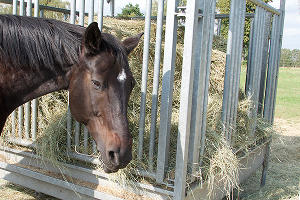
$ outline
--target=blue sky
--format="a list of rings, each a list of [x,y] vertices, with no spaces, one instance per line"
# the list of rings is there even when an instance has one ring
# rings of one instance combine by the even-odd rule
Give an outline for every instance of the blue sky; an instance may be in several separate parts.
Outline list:
[[[286,0],[286,10],[285,19],[284,30],[282,47],[284,48],[295,49],[300,49],[300,0]],[[138,4],[139,4],[142,12],[144,13],[146,5],[146,0],[115,0],[115,13],[120,13],[122,8],[128,3],[132,3],[133,5]],[[106,0],[103,1],[105,1],[104,8],[104,15],[109,15],[110,11],[109,10],[109,6],[106,2]],[[270,4],[276,8],[279,8],[280,2],[280,0],[272,0],[274,1]],[[95,5],[97,5],[98,5],[98,0],[95,0]],[[79,9],[79,0],[77,3],[77,9]],[[89,1],[86,1],[86,9]],[[95,7],[97,10],[96,6]]]

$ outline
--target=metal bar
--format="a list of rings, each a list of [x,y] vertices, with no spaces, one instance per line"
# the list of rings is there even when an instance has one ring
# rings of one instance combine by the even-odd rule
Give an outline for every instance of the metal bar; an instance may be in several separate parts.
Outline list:
[[[251,2],[258,6],[263,8],[269,12],[274,13],[272,14],[280,15],[280,10],[276,9],[264,2],[260,0],[248,0],[246,1]]]
[[[182,75],[180,97],[179,119],[178,126],[177,150],[176,155],[176,164],[174,196],[174,200],[179,200],[184,199],[185,195],[186,178],[187,170],[188,154],[189,142],[190,130],[192,102],[193,85],[195,62],[195,53],[199,47],[197,44],[197,28],[198,20],[199,0],[187,0],[186,17],[185,27],[184,44],[183,60],[182,69]]]
[[[149,166],[151,171],[153,171],[153,158],[154,152],[155,138],[156,130],[157,114],[158,94],[159,78],[160,66],[161,56],[162,36],[163,27],[164,9],[164,0],[160,0],[158,1],[157,22],[156,34],[155,55],[154,71],[153,84],[152,98],[151,117],[150,135],[149,156]]]
[[[146,4],[147,8],[145,18],[145,29],[144,40],[143,61],[142,74],[141,95],[140,118],[139,125],[139,133],[138,154],[138,159],[142,161],[143,149],[144,133],[145,125],[146,105],[147,84],[148,71],[149,59],[149,48],[150,42],[151,22],[151,18],[150,20],[152,8],[152,0],[147,0]]]
[[[279,36],[279,29],[278,31],[279,23],[279,16],[275,15],[273,17],[272,24],[272,28],[270,44],[269,56],[268,63],[268,67],[266,85],[265,95],[264,108],[264,119],[269,122],[273,121],[271,120],[272,100],[273,96],[272,95],[272,91],[274,87],[274,72],[276,63],[276,59],[279,42],[278,40]]]
[[[30,102],[27,102],[25,105],[25,139],[29,139],[30,125]]]
[[[76,121],[75,124],[75,139],[74,143],[75,141],[75,146],[78,147],[79,147],[79,143],[80,129],[80,123]]]
[[[11,134],[14,139],[16,136],[16,122],[15,124],[16,118],[16,111],[14,110],[11,115]]]
[[[115,7],[114,2],[115,4],[114,0],[110,0],[110,6],[111,16],[114,17],[114,11]],[[147,9],[149,9],[149,4],[147,4]],[[151,14],[150,13],[150,15],[151,15]]]
[[[43,18],[44,18],[44,9],[41,8],[40,11],[40,17]]]
[[[81,2],[79,14],[79,24],[82,26],[84,26],[85,10],[85,0],[81,0],[80,2]]]
[[[98,16],[98,24],[100,31],[102,31],[103,23],[103,14],[104,4],[104,0],[99,0]]]
[[[163,66],[162,83],[161,105],[160,110],[160,124],[159,131],[158,150],[157,163],[156,176],[156,180],[158,183],[162,183],[164,178],[165,172],[168,165],[169,145],[170,129],[172,109],[173,85],[175,65],[176,52],[177,32],[178,21],[174,14],[178,5],[178,0],[167,0],[167,8],[166,27],[165,32],[169,34],[165,34],[165,45]]]
[[[18,137],[21,138],[22,138],[23,121],[23,105],[21,106],[19,106],[18,111]]]
[[[88,130],[86,126],[84,126],[84,152],[87,153],[88,153]]]
[[[68,105],[67,116],[67,150],[68,152],[71,148],[71,143],[72,127],[72,120],[71,115],[70,108]]]
[[[199,5],[201,10],[203,10],[203,18],[199,20],[197,29],[197,39],[198,37],[197,45],[200,48],[195,48],[195,67],[194,72],[193,95],[192,104],[191,119],[189,154],[189,163],[193,166],[189,169],[192,174],[198,169],[200,148],[201,139],[205,138],[205,128],[203,129],[204,123],[206,123],[207,98],[208,94],[210,64],[211,58],[212,44],[212,40],[214,32],[214,21],[215,9],[216,1],[207,0],[203,1],[200,1]]]
[[[284,23],[285,13],[285,0],[281,0],[280,3],[280,8],[281,14],[279,18],[279,23],[280,23],[278,28],[279,30],[279,46],[277,50],[277,62],[276,66],[275,81],[275,85],[273,98],[272,105],[271,119],[272,125],[274,121],[274,116],[276,100],[277,87],[278,79],[279,69],[279,65],[281,53],[282,42],[283,32]]]
[[[236,128],[236,124],[237,114],[238,103],[240,80],[241,65],[242,59],[242,51],[243,47],[244,31],[245,20],[246,6],[246,1],[241,1],[239,5],[239,20],[238,24],[241,26],[238,29],[237,37],[238,37],[236,49],[237,49],[238,54],[236,58],[235,65],[236,69],[235,70],[235,79],[234,88],[233,105],[233,109],[231,120],[232,118],[231,125],[232,123],[232,128],[235,132]],[[230,133],[229,137],[229,141],[231,141],[231,134],[233,133]]]
[[[28,16],[32,16],[32,0],[28,0],[26,6],[26,11],[27,9],[26,14]]]
[[[88,23],[89,24],[91,24],[94,20],[94,0],[90,0],[90,2],[89,6],[90,4],[89,8]]]
[[[254,21],[255,20],[251,19],[250,26],[250,32],[249,43],[248,52],[247,69],[246,75],[245,90],[245,94],[248,94],[249,90],[249,85],[251,81],[252,76],[251,75],[253,70],[254,69],[250,68],[254,66],[251,64],[252,60],[251,58],[252,50],[251,52],[252,48],[253,39],[254,37],[253,38],[254,29],[253,31],[254,27]]]
[[[17,15],[17,8],[18,0],[13,0],[13,15]]]
[[[231,136],[232,130],[235,126],[235,121],[234,119],[236,115],[237,101],[238,93],[239,77],[241,62],[242,50],[241,52],[243,37],[244,30],[245,10],[245,0],[241,1],[237,0],[233,0],[231,3],[231,7],[229,27],[229,31],[227,45],[226,66],[225,71],[224,90],[223,94],[222,115],[223,131],[228,142],[232,141],[231,140]]]
[[[34,0],[34,17],[38,17],[39,15],[39,0]]]
[[[32,122],[31,126],[32,130],[32,136],[31,136],[33,141],[37,140],[36,139],[37,129],[37,123],[38,107],[38,101],[39,100],[35,99],[31,101],[32,105]]]
[[[75,18],[76,14],[75,16],[76,6],[76,0],[71,0],[70,7],[70,22],[71,24],[75,24]]]
[[[97,146],[95,141],[93,139],[92,144],[93,153],[96,153],[97,151]]]
[[[263,53],[262,60],[261,77],[259,89],[258,107],[258,111],[259,115],[262,115],[263,109],[264,93],[265,89],[266,75],[267,62],[268,58],[269,44],[270,28],[271,18],[271,13],[267,13],[264,30]]]
[[[215,14],[215,19],[224,19],[229,18],[229,14]],[[245,18],[254,18],[254,13],[245,13]]]
[[[20,13],[19,14],[20,16],[24,16],[25,13],[23,12],[25,11],[24,0],[20,0],[20,8],[19,6],[20,12],[19,10]]]

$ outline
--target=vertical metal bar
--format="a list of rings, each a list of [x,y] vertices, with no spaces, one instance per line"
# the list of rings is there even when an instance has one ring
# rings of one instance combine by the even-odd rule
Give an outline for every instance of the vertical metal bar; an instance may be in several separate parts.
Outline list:
[[[82,26],[84,26],[85,10],[85,0],[81,0],[81,3],[79,15],[79,24]]]
[[[13,15],[17,15],[17,6],[18,0],[13,0]]]
[[[39,0],[34,0],[34,17],[39,17]]]
[[[15,124],[16,118],[16,111],[14,110],[11,115],[11,129],[12,127],[11,132],[12,137],[14,137],[15,139],[16,135],[16,122]]]
[[[87,153],[88,153],[88,130],[85,126],[84,128],[84,152]]]
[[[27,102],[25,105],[25,138],[28,139],[29,139],[30,125],[30,102]]]
[[[242,58],[242,53],[244,34],[245,17],[246,9],[246,1],[240,1],[239,8],[238,7],[239,12],[238,17],[239,21],[237,23],[240,25],[237,29],[237,33],[236,38],[237,36],[236,46],[236,50],[237,54],[235,60],[235,70],[234,68],[235,73],[234,77],[235,81],[233,86],[234,92],[233,97],[233,101],[231,109],[231,120],[230,124],[232,124],[232,130],[236,130],[236,120],[237,116],[238,100],[239,93],[240,79],[241,66]],[[228,138],[228,139],[231,143],[231,138],[232,132],[230,132]]]
[[[104,0],[99,0],[98,16],[98,24],[100,31],[102,31],[103,23],[103,14],[104,4]]]
[[[252,51],[253,35],[254,29],[253,31],[254,27],[254,20],[253,18],[249,19],[251,20],[250,25],[250,31],[249,44],[248,51],[247,68],[246,76],[245,89],[245,94],[248,94],[249,90],[249,85],[251,81],[250,79],[253,77],[250,75],[254,73],[250,70],[254,70],[251,67],[254,65],[251,65],[252,59],[251,60]]]
[[[195,49],[195,66],[194,73],[193,96],[192,102],[191,121],[190,135],[189,158],[189,162],[192,166],[191,173],[195,172],[197,166],[195,164],[199,163],[200,144],[202,138],[204,141],[205,135],[205,127],[203,130],[204,123],[206,123],[206,111],[208,95],[209,77],[211,56],[212,46],[212,42],[214,31],[215,10],[216,0],[204,0],[199,3],[200,9],[203,10],[203,17],[199,20],[198,24],[198,28],[197,34],[198,40],[197,44],[200,47]]]
[[[44,16],[44,9],[40,9],[40,17],[43,18]]]
[[[142,159],[143,149],[144,132],[145,124],[146,99],[147,89],[148,66],[149,62],[149,49],[150,41],[151,21],[152,0],[147,0],[146,4],[147,8],[145,18],[145,29],[144,40],[143,61],[142,74],[141,95],[140,118],[139,125],[139,134],[138,155],[138,159],[140,160]]]
[[[75,124],[75,146],[78,147],[79,147],[79,143],[80,129],[80,123],[76,121]]]
[[[68,152],[71,148],[71,143],[72,127],[72,119],[69,105],[68,107],[67,116],[67,150]],[[75,16],[76,8],[76,0],[71,0],[70,13],[70,22],[71,24],[75,24],[75,20],[76,14]],[[69,99],[68,101],[68,106],[69,104]]]
[[[24,4],[24,0],[20,0],[20,8],[19,6],[20,12],[19,10],[20,13],[19,14],[20,16],[24,16],[25,12],[24,14],[25,9]]]
[[[274,80],[275,78],[275,87],[273,91],[272,107],[271,118],[272,125],[274,121],[274,116],[276,100],[277,86],[278,81],[279,65],[281,53],[282,42],[283,32],[284,23],[285,13],[285,0],[281,0],[280,3],[280,10],[281,14],[279,18],[279,21],[278,30],[280,34],[279,35],[279,41],[278,46],[279,44],[277,51],[277,57],[276,70]]]
[[[237,80],[239,77],[234,70],[241,65],[240,61],[242,54],[240,47],[243,39],[245,14],[245,0],[240,1],[238,0],[232,0],[231,3],[229,29],[227,44],[226,66],[225,71],[224,90],[223,94],[222,115],[223,131],[228,141],[230,141],[231,136],[233,119],[232,119],[236,114],[234,108],[236,103],[233,99],[236,97],[237,93],[235,88],[233,84],[237,84]]]
[[[70,22],[71,24],[75,24],[75,20],[76,16],[75,11],[76,13],[76,0],[71,0],[70,9]]]
[[[163,22],[164,14],[164,0],[159,0],[158,3],[157,24],[156,35],[155,56],[154,70],[153,85],[152,97],[151,118],[150,135],[149,156],[149,166],[151,171],[153,171],[153,157],[154,153],[155,137],[156,130],[157,114],[158,94],[159,78],[160,67],[162,39]]]
[[[23,121],[23,105],[21,106],[19,106],[18,111],[18,137],[21,138],[22,138]]]
[[[166,32],[164,54],[162,81],[161,107],[160,108],[160,125],[159,129],[158,152],[157,162],[156,177],[156,181],[159,183],[163,182],[165,171],[167,167],[168,163],[170,130],[171,119],[172,109],[173,85],[175,64],[176,53],[177,31],[178,22],[175,14],[178,4],[178,0],[167,0]]]
[[[266,72],[268,56],[269,44],[270,27],[271,19],[271,13],[267,13],[267,15],[265,19],[265,23],[263,41],[263,50],[261,74],[261,79],[259,85],[259,89],[258,108],[258,112],[262,117],[263,105],[264,96],[266,77]]]
[[[185,195],[186,178],[187,170],[188,155],[189,141],[190,129],[192,101],[192,96],[195,62],[195,53],[199,47],[197,44],[197,33],[199,2],[198,0],[187,0],[186,13],[185,31],[184,40],[184,49],[183,58],[181,87],[178,129],[178,130],[176,161],[175,184],[174,191],[175,196],[174,197],[175,200],[179,200],[184,199]]]
[[[90,0],[90,2],[89,6],[90,4],[89,9],[88,20],[88,24],[92,23],[94,20],[94,0]]]
[[[111,0],[110,2],[110,6],[111,16],[114,17],[114,9],[115,7],[114,2],[115,4],[114,0]],[[150,8],[148,6],[150,5],[146,3],[147,7],[148,10]]]
[[[36,140],[37,128],[37,123],[38,107],[38,99],[34,99],[33,101],[32,99],[32,125],[31,123],[32,131],[32,140],[34,141]]]
[[[93,153],[96,153],[97,151],[97,146],[95,141],[93,139],[92,144]]]
[[[27,3],[26,11],[27,10],[26,12],[27,16],[32,16],[32,0],[28,0]]]

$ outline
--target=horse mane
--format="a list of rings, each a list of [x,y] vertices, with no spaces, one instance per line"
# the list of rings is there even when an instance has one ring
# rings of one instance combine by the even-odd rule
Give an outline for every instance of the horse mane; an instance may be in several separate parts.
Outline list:
[[[56,74],[65,70],[78,62],[81,48],[81,44],[85,28],[81,26],[71,24],[53,19],[26,17],[11,15],[0,15],[0,63],[6,67],[13,67],[21,69],[28,69],[38,71],[42,68],[46,68],[48,71]],[[102,37],[101,50],[110,51],[116,56],[116,61],[124,66],[124,61],[127,60],[127,55],[123,47],[115,37],[106,33],[101,33]]]

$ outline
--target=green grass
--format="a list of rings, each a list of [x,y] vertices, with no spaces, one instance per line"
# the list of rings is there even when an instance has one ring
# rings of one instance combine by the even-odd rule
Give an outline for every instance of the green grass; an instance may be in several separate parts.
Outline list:
[[[280,68],[279,75],[277,91],[275,111],[275,118],[280,118],[288,120],[300,120],[300,68]],[[241,71],[240,87],[244,90],[244,85],[246,77],[246,69],[244,66]]]

